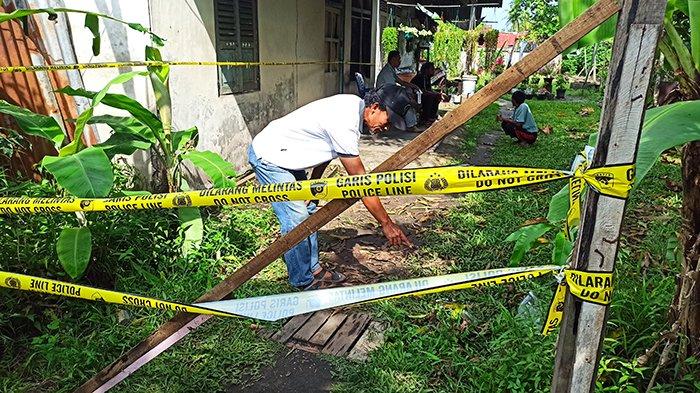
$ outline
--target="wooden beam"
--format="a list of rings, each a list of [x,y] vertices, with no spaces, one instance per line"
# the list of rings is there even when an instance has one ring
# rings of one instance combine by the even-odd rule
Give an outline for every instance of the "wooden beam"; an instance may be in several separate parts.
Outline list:
[[[592,163],[593,167],[635,162],[645,106],[645,99],[653,66],[655,51],[660,33],[667,0],[624,0],[618,21],[603,109],[597,146]],[[594,392],[595,378],[603,343],[608,307],[579,300],[569,294],[566,299],[563,319],[557,345],[556,363],[551,392]],[[579,270],[601,272],[613,272],[617,253],[621,223],[626,204],[625,200],[608,197],[588,191],[572,265]]]
[[[373,172],[393,170],[402,168],[422,154],[456,128],[463,124],[553,59],[593,29],[619,11],[619,6],[617,0],[600,0],[581,15],[539,46],[533,51],[472,96],[377,167]],[[290,232],[274,241],[271,245],[196,301],[200,302],[221,300],[279,257],[286,251],[313,233],[354,204],[358,199],[333,200]],[[150,336],[108,366],[78,388],[77,392],[92,392],[103,386],[108,388],[127,376],[123,371],[128,368],[131,372],[157,355],[150,351],[155,348],[156,352],[164,350],[160,344],[172,336],[184,337],[191,328],[184,327],[197,316],[188,314],[178,314]]]

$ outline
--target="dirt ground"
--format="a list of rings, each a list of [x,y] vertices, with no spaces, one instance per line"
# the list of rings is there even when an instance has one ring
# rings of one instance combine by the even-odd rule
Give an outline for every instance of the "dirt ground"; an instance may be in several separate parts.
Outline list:
[[[299,350],[281,351],[272,366],[262,370],[260,378],[251,385],[242,387],[235,385],[225,389],[230,393],[260,393],[293,392],[321,393],[330,391],[332,383],[332,369],[330,363],[316,355]]]
[[[448,209],[456,203],[455,195],[432,195],[428,196],[406,196],[381,199],[391,218],[403,228],[406,234],[416,247],[412,249],[388,247],[380,227],[362,204],[358,203],[323,228],[319,233],[319,246],[322,265],[339,271],[348,276],[348,285],[354,285],[384,281],[390,278],[407,277],[411,275],[409,264],[412,256],[416,255],[422,243],[422,234],[431,230],[431,224],[437,216]],[[408,167],[429,167],[463,163],[474,165],[484,165],[488,164],[493,146],[499,134],[488,134],[481,138],[475,153],[465,160],[460,155],[461,134],[464,129],[459,128],[444,139],[437,145],[411,163]],[[392,130],[376,137],[363,136],[360,143],[360,155],[368,171],[375,167],[418,135],[417,133]],[[336,176],[344,173],[338,164],[327,170],[326,175]],[[438,266],[447,262],[438,260],[433,260],[426,263]]]
[[[401,226],[416,247],[412,249],[388,247],[380,227],[361,202],[356,204],[319,231],[320,258],[324,267],[338,270],[348,277],[347,285],[357,285],[411,276],[411,259],[418,255],[424,233],[432,228],[431,222],[457,202],[455,196],[445,195],[426,196],[407,196],[382,199],[384,206],[394,221]],[[316,355],[298,350],[280,352],[273,366],[263,369],[260,378],[247,387],[232,386],[226,391],[247,393],[300,391],[309,392],[329,392],[332,381],[331,365]],[[485,165],[489,163],[494,145],[501,133],[486,134],[477,141],[477,149],[469,158],[460,156],[463,128],[458,128],[430,150],[411,163],[408,167],[428,167],[454,164]],[[368,171],[375,167],[416,137],[417,133],[392,130],[377,136],[363,136],[360,142],[360,155]],[[331,164],[323,177],[345,175],[340,164]],[[438,266],[448,261],[432,260],[423,262],[423,267]]]

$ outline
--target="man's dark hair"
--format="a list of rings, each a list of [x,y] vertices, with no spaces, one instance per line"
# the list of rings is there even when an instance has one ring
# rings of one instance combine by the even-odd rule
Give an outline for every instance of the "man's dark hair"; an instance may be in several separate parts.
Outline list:
[[[427,74],[428,71],[435,68],[434,64],[431,62],[427,62],[423,64],[420,70],[420,73],[423,74]]]
[[[387,57],[387,61],[391,61],[392,59],[397,57],[400,58],[401,56],[399,51],[393,50],[389,52]]]
[[[516,90],[512,95],[512,100],[519,105],[520,104],[524,103],[526,99],[526,95],[523,91],[519,90]]]
[[[385,110],[385,106],[381,98],[377,92],[377,89],[372,89],[368,91],[367,91],[364,96],[365,107],[369,107],[375,103],[379,104],[380,109]]]

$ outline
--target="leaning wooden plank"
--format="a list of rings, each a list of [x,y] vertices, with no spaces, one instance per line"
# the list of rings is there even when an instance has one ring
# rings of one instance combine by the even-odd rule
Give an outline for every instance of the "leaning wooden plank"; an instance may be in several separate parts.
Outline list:
[[[456,128],[470,119],[550,61],[593,29],[619,11],[618,0],[600,0],[577,18],[547,40],[516,64],[508,69],[483,88],[377,167],[373,172],[400,169],[423,153]],[[357,200],[348,199],[332,201],[284,236],[277,239],[265,250],[256,256],[234,273],[197,300],[201,302],[221,300],[288,250],[353,205]],[[77,392],[91,392],[108,383],[127,367],[136,362],[144,364],[154,356],[147,354],[150,350],[185,326],[196,316],[184,314],[175,317],[163,325],[155,332],[82,385]]]
[[[645,105],[645,98],[653,66],[655,51],[660,33],[667,0],[624,0],[617,27],[603,109],[597,146],[592,163],[594,167],[635,162]],[[568,294],[565,302],[564,315],[558,340],[556,362],[551,392],[593,392],[604,336],[608,306],[579,301]],[[613,272],[616,258],[621,226],[626,200],[612,198],[593,192],[588,192],[572,265],[578,270],[597,272]]]
[[[370,321],[370,316],[367,314],[356,313],[349,316],[334,335],[322,349],[322,353],[337,356],[341,356],[347,353],[357,341]]]

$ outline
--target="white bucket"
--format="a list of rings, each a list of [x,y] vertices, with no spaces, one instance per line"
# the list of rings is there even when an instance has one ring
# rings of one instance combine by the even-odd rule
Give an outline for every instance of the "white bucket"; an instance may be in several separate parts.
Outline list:
[[[473,75],[466,75],[462,77],[462,96],[467,97],[468,97],[474,94],[476,87],[477,80],[477,76]]]

